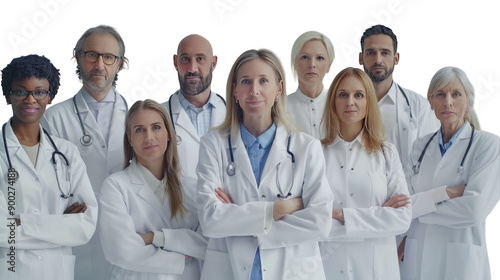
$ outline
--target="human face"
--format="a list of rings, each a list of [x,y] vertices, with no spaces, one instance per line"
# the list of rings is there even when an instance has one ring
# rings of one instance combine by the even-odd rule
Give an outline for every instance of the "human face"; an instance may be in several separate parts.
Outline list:
[[[102,57],[99,57],[95,63],[88,62],[83,54],[76,54],[77,61],[80,68],[81,79],[85,88],[90,94],[97,93],[107,93],[111,88],[116,75],[119,71],[123,62],[122,59],[117,59],[113,65],[107,65],[103,63]],[[92,51],[105,54],[111,54],[119,56],[119,45],[115,38],[109,34],[93,34],[88,36],[83,45],[83,51]]]
[[[469,109],[468,98],[462,83],[458,79],[454,79],[453,81],[433,94],[431,98],[431,106],[434,111],[436,116],[440,121],[443,127],[451,127],[454,131],[462,126],[465,121],[466,115]]]
[[[153,164],[162,164],[163,162],[164,154],[167,148],[169,139],[165,123],[160,114],[153,110],[147,109],[134,113],[130,121],[129,136],[129,142],[132,146],[137,159],[143,166],[148,167]]]
[[[264,120],[267,123],[272,122],[271,115],[272,106],[274,105],[275,99],[282,92],[283,86],[283,81],[276,82],[276,77],[273,69],[268,63],[261,59],[253,59],[242,64],[237,72],[236,82],[233,86],[234,90],[234,95],[244,113],[243,118],[244,123],[252,118],[256,118]]]
[[[323,79],[325,75],[329,70],[330,64],[327,51],[322,41],[318,40],[312,40],[305,43],[302,48],[297,55],[295,59],[295,67],[299,81],[299,83],[310,84],[322,84]]]
[[[355,126],[361,130],[364,119],[366,115],[366,109],[367,105],[366,96],[366,90],[360,79],[350,74],[341,81],[335,93],[335,107],[341,128],[344,126]]]
[[[48,104],[52,103],[49,94],[44,100],[36,100],[32,95],[28,95],[25,100],[19,101],[9,95],[8,98],[12,105],[13,115],[13,122],[17,124],[19,123],[30,124],[38,124]],[[50,86],[48,80],[45,78],[30,77],[22,80],[14,80],[11,84],[11,91],[25,90],[28,91],[40,90],[40,89],[48,91]]]
[[[359,64],[364,66],[364,71],[368,74],[374,83],[381,82],[392,76],[394,70],[394,66],[398,64],[399,60],[399,53],[395,53],[392,39],[389,35],[382,34],[372,35],[365,39],[363,52],[359,54]]]
[[[197,35],[192,35],[185,38],[179,45],[178,54],[174,56],[174,66],[178,72],[178,76],[180,87],[182,92],[188,95],[197,95],[203,92],[208,92],[211,84],[212,77],[212,73],[216,66],[217,61],[217,57],[213,56],[211,47],[208,41],[202,37]]]

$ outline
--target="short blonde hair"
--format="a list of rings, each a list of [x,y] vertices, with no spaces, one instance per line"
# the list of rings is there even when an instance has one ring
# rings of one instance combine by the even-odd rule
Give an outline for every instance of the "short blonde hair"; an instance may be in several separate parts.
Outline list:
[[[226,91],[226,99],[227,103],[226,108],[226,114],[225,121],[218,128],[221,132],[227,133],[231,132],[231,136],[235,136],[239,128],[239,123],[243,118],[243,112],[237,103],[234,94],[234,88],[237,81],[238,72],[242,65],[249,61],[256,59],[260,59],[270,65],[274,72],[275,76],[275,82],[278,83],[283,82],[283,88],[281,93],[271,110],[271,115],[274,122],[280,121],[278,122],[288,129],[289,133],[298,131],[297,127],[289,115],[287,108],[287,98],[285,78],[285,73],[278,57],[272,52],[266,49],[260,49],[258,50],[252,49],[244,52],[237,58],[232,67],[227,80]]]
[[[183,203],[183,199],[184,195],[182,185],[180,179],[180,163],[177,150],[176,135],[169,117],[164,107],[155,101],[150,99],[145,99],[147,100],[135,102],[129,110],[127,114],[125,124],[124,147],[125,160],[124,163],[124,169],[129,166],[131,161],[135,156],[133,148],[130,144],[129,140],[131,133],[131,121],[134,114],[141,111],[150,110],[157,112],[161,117],[167,130],[168,138],[172,141],[168,144],[164,155],[163,164],[164,166],[163,175],[165,186],[165,192],[169,200],[171,215],[171,219],[175,217],[178,213],[183,217],[186,209]]]
[[[317,31],[307,31],[299,36],[295,41],[292,47],[291,54],[291,62],[292,72],[297,76],[297,71],[295,67],[295,61],[299,52],[307,42],[315,40],[322,42],[326,49],[329,61],[329,65],[331,65],[335,57],[334,47],[330,39],[325,35]]]
[[[456,79],[461,83],[464,88],[466,94],[468,99],[468,104],[469,110],[465,116],[465,120],[469,121],[476,129],[480,130],[480,125],[479,120],[474,108],[474,102],[475,92],[474,88],[472,84],[468,78],[465,72],[459,68],[455,67],[444,67],[437,71],[431,80],[427,94],[427,98],[432,107],[431,101],[435,93],[439,90],[447,86]]]
[[[384,127],[378,105],[374,87],[372,82],[368,75],[362,70],[358,68],[348,67],[337,74],[332,83],[328,91],[327,100],[321,124],[325,132],[325,138],[321,140],[321,141],[324,146],[330,145],[340,134],[340,124],[335,104],[336,93],[340,84],[346,77],[353,76],[359,79],[365,88],[366,92],[366,115],[364,119],[362,128],[363,134],[363,141],[368,152],[371,153],[382,150],[382,146],[384,141]]]

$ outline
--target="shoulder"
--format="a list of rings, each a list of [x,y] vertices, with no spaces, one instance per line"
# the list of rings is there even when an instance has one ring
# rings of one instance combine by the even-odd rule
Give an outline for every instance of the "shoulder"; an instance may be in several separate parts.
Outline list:
[[[500,137],[492,133],[484,131],[479,130],[475,130],[474,134],[474,138],[473,141],[477,141],[478,145],[484,149],[491,151],[495,150],[498,151],[500,147]]]
[[[384,141],[383,146],[383,151],[382,151],[386,157],[391,158],[398,158],[399,160],[399,154],[397,149],[395,145],[394,144],[387,141]]]
[[[73,103],[72,98],[70,98],[56,104],[50,106],[44,113],[44,117],[50,117],[61,113],[61,112],[70,110],[73,106]]]
[[[291,135],[291,145],[300,149],[301,153],[307,149],[311,148],[318,149],[318,148],[322,150],[322,146],[320,141],[312,136],[303,132],[296,132]]]

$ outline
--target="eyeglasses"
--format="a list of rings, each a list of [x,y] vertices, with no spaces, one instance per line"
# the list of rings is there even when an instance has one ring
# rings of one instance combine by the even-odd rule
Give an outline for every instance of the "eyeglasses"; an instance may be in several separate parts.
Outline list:
[[[32,95],[34,99],[38,100],[42,100],[46,98],[49,93],[50,95],[50,91],[39,89],[38,90],[30,91],[22,90],[14,91],[10,91],[10,95],[14,97],[15,100],[22,101],[26,99],[29,95]]]
[[[83,51],[81,50],[77,52],[80,54],[84,54],[87,61],[87,62],[94,63],[97,61],[100,56],[102,56],[103,62],[104,64],[109,65],[113,65],[117,59],[120,59],[121,57],[109,53],[103,54],[92,51]]]

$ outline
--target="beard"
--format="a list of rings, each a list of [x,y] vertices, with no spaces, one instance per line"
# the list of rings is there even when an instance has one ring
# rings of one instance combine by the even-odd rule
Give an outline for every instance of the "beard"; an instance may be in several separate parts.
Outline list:
[[[196,73],[188,73],[183,77],[179,74],[178,73],[179,84],[180,82],[180,87],[183,93],[194,96],[199,94],[204,91],[210,86],[212,78],[212,68],[211,66],[209,72],[206,77],[203,77],[200,73],[194,72]],[[200,78],[200,80],[198,81],[187,81],[187,77],[194,77],[192,76],[196,76]]]
[[[381,82],[388,78],[393,72],[394,70],[394,65],[392,68],[388,68],[382,65],[375,65],[368,69],[365,67],[364,66],[364,71],[368,74],[372,81],[372,82],[376,83]],[[382,67],[386,70],[381,73],[378,73],[378,74],[370,69],[375,67]]]

